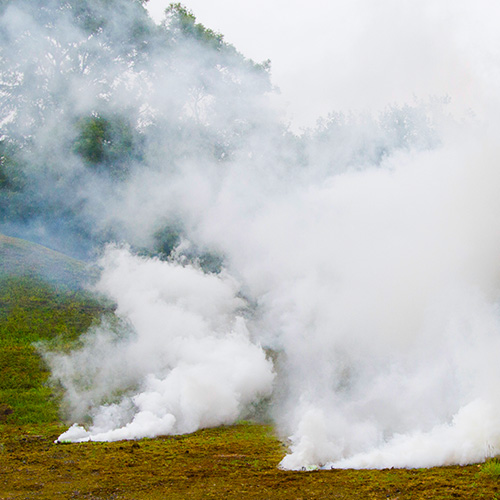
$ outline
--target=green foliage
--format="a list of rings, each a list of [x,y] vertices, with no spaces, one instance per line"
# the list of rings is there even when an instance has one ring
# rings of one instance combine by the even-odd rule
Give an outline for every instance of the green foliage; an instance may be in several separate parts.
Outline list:
[[[82,119],[79,124],[80,133],[74,148],[77,153],[81,155],[84,160],[91,164],[97,164],[103,162],[105,158],[105,153],[106,143],[110,143],[109,125],[108,121],[98,115]]]
[[[130,172],[151,169],[174,173],[190,160],[225,163],[249,145],[245,139],[268,115],[263,110],[264,96],[271,88],[267,63],[255,64],[240,54],[217,33],[197,22],[194,14],[179,3],[170,4],[164,24],[158,26],[150,19],[141,0],[75,0],[31,2],[27,0],[7,0],[0,5],[14,5],[34,26],[12,36],[5,23],[0,26],[0,60],[0,120],[2,124],[0,148],[0,229],[20,235],[33,235],[61,250],[82,257],[102,243],[114,239],[126,239],[118,225],[112,226],[102,208],[106,204],[92,188],[98,176],[104,187],[101,193],[114,193],[110,182],[128,180]],[[169,242],[163,252],[173,246]]]
[[[171,3],[166,10],[167,22],[168,24],[181,32],[184,36],[198,40],[214,48],[218,48],[219,49],[226,45],[223,40],[223,35],[205,27],[202,23],[196,23],[196,18],[192,11],[189,10],[180,3]]]
[[[174,226],[168,225],[163,228],[157,231],[154,236],[155,240],[154,249],[154,253],[159,254],[163,258],[168,258],[171,254],[175,247],[180,243],[181,239],[181,230]]]
[[[243,68],[249,71],[258,74],[262,79],[259,83],[263,87],[256,89],[257,93],[271,90],[269,75],[271,62],[267,60],[261,63],[256,63],[251,60],[246,58],[236,50],[234,46],[224,41],[224,35],[206,27],[201,23],[196,23],[196,18],[193,12],[185,7],[182,3],[171,3],[165,12],[166,19],[162,26],[166,32],[171,32],[174,38],[180,34],[186,40],[193,40],[200,42],[200,46],[212,49],[223,54],[227,57],[227,60],[218,59],[212,61],[220,73],[220,67],[226,67],[231,75]],[[238,76],[233,80],[238,81],[238,85],[244,87],[244,82],[242,82]],[[253,81],[253,86],[258,82]]]
[[[26,184],[26,176],[24,172],[25,166],[24,162],[20,158],[20,153],[15,145],[7,139],[0,140],[0,221],[10,218],[20,220],[29,217],[30,207],[25,204],[22,192]]]
[[[130,162],[138,158],[137,153],[138,134],[135,133],[130,123],[122,117],[117,115],[103,116],[94,112],[91,116],[82,118],[77,123],[78,135],[73,147],[74,151],[90,166],[96,169],[105,170],[121,179],[126,175]]]
[[[183,230],[179,225],[171,224],[164,227],[155,233],[154,238],[153,251],[142,250],[144,255],[157,256],[161,259],[165,260],[174,257],[174,252],[182,240]],[[223,257],[218,253],[201,249],[194,245],[189,244],[186,248],[183,248],[181,252],[182,256],[186,261],[198,266],[204,271],[210,273],[220,273],[223,265]]]
[[[118,0],[66,0],[66,4],[70,7],[77,25],[87,33],[97,35],[109,28],[108,23],[110,17],[109,13],[118,10],[124,11],[124,8],[130,8],[133,15],[123,17],[133,18],[141,24],[143,28],[147,25],[152,26],[148,21],[148,17],[144,7],[148,0],[132,0],[129,2],[125,2]],[[120,27],[126,32],[127,36],[133,34],[133,29],[128,32],[127,28],[132,28],[139,23],[132,22],[132,26],[127,26],[125,23]]]
[[[25,177],[23,173],[23,164],[16,149],[15,145],[4,139],[5,140],[0,140],[0,190],[18,191],[21,190],[25,182]]]

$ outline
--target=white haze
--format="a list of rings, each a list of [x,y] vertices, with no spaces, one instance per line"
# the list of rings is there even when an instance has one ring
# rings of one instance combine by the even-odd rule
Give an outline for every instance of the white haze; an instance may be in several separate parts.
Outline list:
[[[253,92],[260,80],[237,65],[239,79],[249,84],[230,95],[221,83],[197,110],[189,86],[211,55],[205,48],[187,42],[175,51],[176,71],[164,65],[161,51],[140,71],[119,63],[99,67],[113,84],[107,108],[136,112],[147,137],[145,166],[132,165],[129,177],[118,183],[92,173],[59,181],[60,192],[76,203],[91,230],[137,247],[147,247],[166,220],[181,225],[184,238],[169,260],[148,259],[125,245],[107,245],[101,259],[102,275],[95,288],[117,304],[116,316],[87,332],[80,348],[68,354],[45,353],[56,379],[65,387],[67,412],[76,424],[58,439],[65,441],[130,439],[177,433],[233,422],[270,400],[269,413],[290,449],[280,466],[291,470],[312,467],[418,467],[479,461],[500,452],[499,394],[500,311],[500,234],[498,230],[500,170],[498,99],[494,92],[498,60],[486,39],[470,48],[461,26],[485,12],[486,2],[476,8],[461,2],[454,11],[399,1],[396,11],[409,20],[404,26],[391,25],[392,1],[364,13],[382,24],[360,25],[360,37],[371,45],[363,57],[345,52],[350,66],[335,65],[339,85],[351,103],[387,99],[382,113],[333,114],[299,137],[288,133],[266,92]],[[68,141],[72,128],[55,112],[49,125],[32,133],[32,140],[60,175],[85,171],[80,159],[48,147],[54,136]],[[86,78],[98,87],[103,81],[75,74],[65,96],[73,109],[92,111],[98,103],[98,89],[88,89]],[[232,154],[223,161],[210,156],[197,142],[200,132],[234,138]],[[207,273],[189,251],[203,248],[224,257],[221,273]],[[12,7],[7,13],[11,28],[29,18]],[[59,27],[64,39],[80,36],[63,18]],[[481,120],[461,115],[470,102],[477,102]],[[148,136],[147,120],[158,117],[166,121]],[[387,59],[380,72],[371,65],[371,53]],[[405,65],[386,73],[394,57]],[[174,135],[192,119],[195,124],[184,134]],[[442,86],[425,85],[436,78],[444,81]],[[266,357],[267,348],[273,352],[274,366]],[[402,29],[412,21],[412,32]],[[455,21],[447,25],[448,11]],[[391,105],[404,98],[407,104]],[[461,99],[469,92],[475,99]],[[349,49],[357,41],[346,40]]]
[[[295,130],[314,125],[315,120],[333,110],[342,111],[382,108],[389,103],[407,103],[416,95],[420,97],[450,95],[457,112],[463,113],[470,109],[479,114],[489,109],[499,83],[498,57],[500,5],[490,0],[422,0],[418,1],[382,0],[311,0],[234,2],[230,0],[189,0],[184,3],[195,12],[201,22],[219,31],[243,53],[257,61],[271,59],[273,81],[281,90],[275,101],[286,107],[287,114]],[[149,0],[148,8],[155,19],[161,19],[169,0]]]
[[[291,452],[281,466],[294,469],[317,464],[338,467],[426,466],[474,461],[499,452],[500,436],[496,418],[499,402],[496,387],[499,376],[500,327],[498,305],[500,235],[495,226],[500,207],[497,191],[500,179],[495,142],[484,130],[468,131],[469,137],[458,136],[434,151],[396,155],[377,167],[300,184],[288,193],[269,197],[257,209],[242,210],[241,193],[231,185],[203,220],[203,237],[217,242],[230,257],[230,263],[259,305],[262,316],[256,328],[269,344],[283,352],[282,380],[277,384],[275,417],[280,429],[292,438]],[[249,200],[259,195],[258,185]]]

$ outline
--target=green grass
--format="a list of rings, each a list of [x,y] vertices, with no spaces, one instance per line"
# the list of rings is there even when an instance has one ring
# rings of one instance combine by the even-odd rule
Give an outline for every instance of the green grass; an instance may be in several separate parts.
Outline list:
[[[492,458],[484,463],[481,467],[481,473],[490,478],[496,480],[500,480],[500,459],[496,458]]]
[[[76,289],[94,277],[95,271],[85,263],[40,245],[22,239],[10,237],[0,234],[0,276],[28,276],[41,278],[48,283],[70,287]]]
[[[60,394],[48,384],[50,373],[36,350],[36,343],[43,342],[52,348],[63,349],[73,346],[80,334],[87,330],[92,323],[98,319],[105,309],[98,301],[87,293],[47,282],[38,277],[28,276],[0,276],[0,421],[20,424],[53,422],[58,420]]]
[[[37,346],[41,343],[52,349],[64,350],[74,346],[80,335],[99,319],[103,312],[110,308],[81,287],[92,279],[94,271],[82,262],[34,243],[0,234],[0,422],[19,424],[56,422],[59,418],[60,392],[49,384],[50,373],[37,351]]]

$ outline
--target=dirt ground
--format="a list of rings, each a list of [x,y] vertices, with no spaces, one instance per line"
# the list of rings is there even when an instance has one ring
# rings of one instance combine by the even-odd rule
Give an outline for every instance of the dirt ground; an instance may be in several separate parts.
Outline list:
[[[262,425],[243,423],[233,426],[203,430],[190,435],[107,443],[55,444],[54,440],[65,429],[59,425],[39,426],[0,425],[0,499],[207,499],[211,498],[268,499],[387,499],[393,500],[414,499],[499,499],[499,479],[484,473],[481,465],[474,465],[412,470],[338,470],[303,472],[281,471],[278,465],[286,450],[273,435],[270,428]]]

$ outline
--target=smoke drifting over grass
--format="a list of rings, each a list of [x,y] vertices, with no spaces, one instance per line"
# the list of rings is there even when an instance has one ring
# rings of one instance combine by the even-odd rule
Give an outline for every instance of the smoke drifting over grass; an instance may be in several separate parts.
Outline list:
[[[69,355],[48,355],[55,374],[65,386],[73,415],[82,417],[90,410],[93,422],[88,433],[75,426],[61,436],[59,440],[112,440],[151,437],[163,434],[192,432],[200,428],[234,422],[247,406],[260,398],[269,396],[274,375],[271,362],[267,360],[263,350],[252,342],[243,317],[244,303],[237,295],[238,285],[230,276],[206,274],[196,268],[157,260],[134,257],[125,249],[109,248],[103,260],[104,269],[97,289],[117,302],[116,314],[129,328],[120,325],[120,334],[112,334],[108,325],[104,324],[87,336],[82,347]],[[119,395],[117,403],[94,407],[95,403],[110,397]]]
[[[66,389],[69,416],[86,427],[72,427],[60,440],[115,440],[184,432],[234,421],[262,398],[271,397],[271,414],[282,436],[291,440],[290,452],[281,463],[284,468],[425,466],[476,461],[500,452],[499,397],[496,388],[499,378],[500,318],[498,312],[500,233],[495,225],[500,211],[497,133],[499,120],[452,119],[445,99],[431,98],[364,114],[332,114],[298,137],[290,132],[268,100],[272,89],[266,67],[254,65],[183,11],[170,11],[164,26],[154,27],[139,2],[123,1],[84,4],[68,2],[9,2],[2,12],[3,58],[10,54],[11,72],[4,72],[2,97],[11,106],[4,117],[4,191],[12,203],[2,207],[3,230],[40,240],[75,254],[86,254],[109,243],[101,258],[102,274],[96,289],[117,303],[116,319],[89,331],[80,348],[68,354],[45,353],[55,376]],[[275,367],[266,358],[264,348],[275,351]]]

